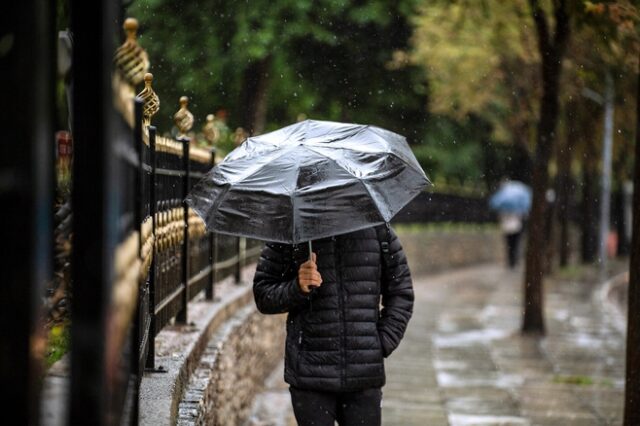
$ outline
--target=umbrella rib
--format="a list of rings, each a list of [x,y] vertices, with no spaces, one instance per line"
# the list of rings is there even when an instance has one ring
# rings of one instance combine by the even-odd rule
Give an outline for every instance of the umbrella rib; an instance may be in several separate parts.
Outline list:
[[[247,174],[243,175],[237,179],[233,181],[227,181],[226,184],[237,184],[261,171],[264,166],[274,161],[293,150],[298,146],[292,146],[280,151],[274,151],[279,155],[276,155],[272,158],[267,163],[260,165],[254,170]]]
[[[365,182],[361,179],[360,178],[356,178],[359,182],[365,189],[367,193],[368,193],[371,200],[375,200],[369,188]],[[376,203],[375,202],[373,203],[376,207],[377,212],[382,219],[386,223],[387,221],[380,211],[380,210]]]
[[[389,152],[385,155],[390,155],[396,158],[400,161],[406,166],[415,172],[424,176],[427,182],[427,184],[431,185],[431,182],[422,169],[417,170],[410,164],[405,161],[405,160],[394,153]],[[303,145],[304,148],[309,150],[328,159],[332,161],[356,179],[361,180],[361,179],[349,170],[341,165],[335,160],[321,152],[319,152],[307,145]]]
[[[344,170],[352,176],[357,179],[360,180],[360,178],[339,163],[334,159],[328,156],[321,152],[317,151],[311,147],[307,145],[302,145],[302,147],[329,160],[336,164],[339,167]]]
[[[406,161],[405,159],[397,155],[393,152],[388,152],[388,154],[393,156],[398,159],[402,162],[407,166],[415,171],[416,171],[425,175],[428,184],[432,184],[431,182],[422,169],[416,170],[414,166]],[[378,127],[374,126],[370,126],[368,125],[369,130],[375,133],[380,137],[384,139],[384,136],[382,135],[377,131]]]
[[[337,161],[329,157],[306,146],[304,148],[309,150],[320,155],[321,155],[336,165],[341,169],[346,171],[348,173],[354,178],[362,185],[369,196],[370,200],[375,200],[370,190],[362,178],[356,176],[337,162]],[[381,218],[386,222],[386,219],[385,219],[377,206],[376,205],[376,209]],[[295,192],[294,195],[295,198]]]

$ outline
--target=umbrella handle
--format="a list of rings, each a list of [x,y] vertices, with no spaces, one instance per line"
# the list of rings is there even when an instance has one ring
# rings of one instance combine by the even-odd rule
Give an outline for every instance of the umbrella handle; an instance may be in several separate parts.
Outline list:
[[[309,255],[309,260],[313,259],[312,258],[312,241],[310,240],[308,241]]]

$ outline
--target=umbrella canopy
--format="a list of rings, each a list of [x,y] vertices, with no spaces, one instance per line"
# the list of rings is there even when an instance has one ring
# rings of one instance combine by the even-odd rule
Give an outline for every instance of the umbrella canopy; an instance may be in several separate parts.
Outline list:
[[[532,199],[531,189],[523,183],[518,181],[509,181],[502,184],[500,188],[492,196],[489,202],[492,209],[500,211],[527,214],[531,207],[531,197]]]
[[[404,138],[398,134],[373,126],[310,120],[306,120],[263,135],[249,138],[217,165],[193,188],[186,201],[205,222],[209,231],[287,243],[298,243],[349,232],[387,222],[425,187],[429,182]]]

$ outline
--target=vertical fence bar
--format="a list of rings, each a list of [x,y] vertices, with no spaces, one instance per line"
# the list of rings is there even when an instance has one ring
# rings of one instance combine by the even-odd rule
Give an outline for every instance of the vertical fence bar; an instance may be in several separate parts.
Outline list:
[[[143,167],[142,148],[143,141],[142,112],[143,103],[141,99],[136,97],[134,101],[134,115],[135,119],[134,128],[134,136],[133,141],[137,159],[139,163],[135,174],[134,183],[135,192],[134,213],[134,228],[138,233],[138,239],[139,257],[141,257],[141,252],[143,243],[142,238],[142,231],[141,227],[142,223],[142,193],[143,189],[142,184]]]
[[[3,328],[0,334],[0,375],[5,392],[0,402],[3,424],[39,424],[40,378],[42,361],[32,343],[42,341],[42,326],[39,321],[45,284],[52,277],[52,219],[54,115],[53,100],[54,54],[55,50],[52,18],[56,5],[46,1],[28,0],[7,5],[0,16],[5,47],[0,60],[0,74],[3,85],[0,95],[3,107],[0,122],[5,133],[4,141],[0,146],[0,207],[0,241],[5,245],[0,263],[2,267],[2,283],[0,287],[0,320]]]
[[[187,138],[180,138],[179,141],[183,144],[182,191],[182,198],[184,229],[182,247],[182,263],[181,280],[184,286],[181,303],[182,307],[176,318],[176,322],[181,323],[186,323],[188,316],[189,286],[188,284],[190,275],[189,266],[189,241],[188,216],[189,208],[184,199],[189,191],[190,169],[190,140]]]
[[[149,273],[150,274],[149,285],[149,307],[150,323],[149,334],[148,353],[146,361],[146,369],[155,369],[155,337],[157,333],[156,328],[156,316],[155,311],[156,301],[155,296],[156,292],[157,266],[158,254],[156,242],[154,242],[152,262]],[[150,178],[150,212],[152,223],[152,235],[156,237],[156,212],[157,208],[156,203],[156,170],[157,166],[156,157],[156,126],[148,126],[149,135],[150,157],[151,166],[152,170]]]
[[[205,296],[207,300],[213,300],[215,293],[215,278],[216,280],[215,266],[217,251],[217,240],[215,232],[209,232],[208,236],[209,242],[209,264],[211,267],[209,284],[206,288]],[[211,167],[215,167],[215,161],[216,149],[212,147],[211,152]]]
[[[73,216],[74,237],[72,259],[73,299],[72,308],[70,404],[69,423],[73,425],[103,425],[107,423],[108,380],[105,363],[107,318],[114,275],[113,255],[117,237],[117,213],[111,206],[116,179],[112,138],[115,128],[115,113],[113,109],[111,78],[112,57],[117,2],[107,1],[87,2],[83,0],[70,0],[74,40],[73,58],[74,70],[73,111],[74,137]]]
[[[143,141],[142,114],[142,110],[143,104],[141,99],[136,97],[134,100],[134,118],[133,141],[138,161],[138,165],[135,176],[134,227],[138,232],[138,257],[142,259],[142,222],[143,178],[144,168],[142,150]],[[137,422],[139,407],[139,393],[141,380],[143,371],[140,371],[141,343],[144,333],[145,321],[141,311],[143,308],[142,298],[145,292],[145,288],[141,285],[138,291],[137,307],[135,312],[131,335],[131,352],[130,357],[131,371],[135,376],[134,394],[132,398],[132,407],[131,422]]]

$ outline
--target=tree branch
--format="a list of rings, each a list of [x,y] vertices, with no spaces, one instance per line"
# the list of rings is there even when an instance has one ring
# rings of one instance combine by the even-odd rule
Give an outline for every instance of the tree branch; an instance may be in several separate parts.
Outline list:
[[[554,48],[556,56],[562,56],[568,40],[570,31],[569,18],[566,8],[566,0],[556,0],[554,8],[556,25],[555,29],[553,50]]]
[[[539,49],[542,56],[546,56],[549,55],[551,46],[550,45],[549,28],[545,14],[540,5],[539,0],[529,0],[529,3],[533,19],[536,26],[536,33]]]

